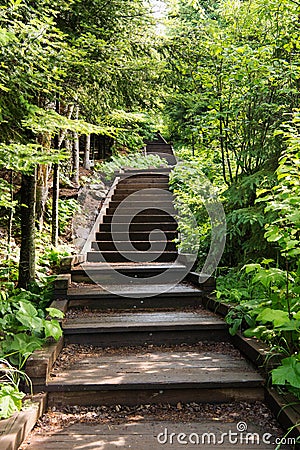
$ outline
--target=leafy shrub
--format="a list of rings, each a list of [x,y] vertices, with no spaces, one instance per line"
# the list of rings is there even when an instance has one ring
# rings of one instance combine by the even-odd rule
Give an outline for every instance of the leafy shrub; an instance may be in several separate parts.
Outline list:
[[[25,394],[19,390],[19,384],[21,379],[25,379],[28,384],[31,384],[29,379],[25,373],[19,370],[14,367],[5,359],[0,359],[0,419],[5,419],[10,417],[16,412],[20,411],[23,405],[22,400],[25,396]]]
[[[96,164],[94,169],[97,171],[102,172],[107,180],[112,180],[116,171],[118,171],[123,168],[142,169],[163,167],[167,167],[167,162],[163,159],[156,155],[144,155],[138,152],[134,152],[127,155],[117,154],[115,155],[108,161]]]
[[[63,318],[63,313],[56,309],[48,308],[44,311],[40,306],[40,295],[31,293],[32,292],[21,290],[14,290],[9,293],[4,291],[0,291],[0,324],[1,328],[0,339],[0,353],[1,357],[8,358],[11,363],[20,368],[23,367],[27,359],[35,349],[41,348],[48,338],[52,338],[58,340],[63,333],[57,319]]]

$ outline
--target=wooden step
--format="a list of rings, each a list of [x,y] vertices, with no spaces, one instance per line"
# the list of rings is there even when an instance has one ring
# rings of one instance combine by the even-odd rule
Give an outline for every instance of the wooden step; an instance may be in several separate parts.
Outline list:
[[[132,223],[166,223],[168,222],[173,223],[173,222],[177,223],[175,218],[168,214],[164,214],[156,215],[146,215],[142,213],[144,212],[134,215],[128,214],[124,215],[119,212],[115,215],[106,215],[102,218],[104,223],[111,223],[113,219],[119,223],[123,223],[127,224]],[[122,213],[125,213],[125,208],[122,208]]]
[[[145,241],[149,241],[149,231],[139,232],[134,232],[130,231],[129,236],[132,242]],[[96,236],[96,241],[112,241],[112,236],[110,232],[97,232],[95,238]],[[120,241],[128,239],[128,233],[123,231],[124,232],[114,232],[114,240]],[[169,241],[173,241],[177,236],[177,231],[163,231],[165,238]],[[160,230],[158,233],[152,232],[152,239],[157,239],[162,236]]]
[[[118,186],[129,186],[139,184],[146,184],[152,187],[157,184],[169,184],[169,177],[167,176],[155,177],[149,176],[151,177],[141,176],[130,176],[128,177],[120,180],[118,184]]]
[[[129,208],[126,206],[126,213],[129,215],[135,215],[138,213],[143,214],[143,215],[148,217],[153,215],[155,216],[160,215],[165,213],[164,209],[162,208],[145,208],[143,204],[140,205],[134,206],[133,206]],[[106,211],[106,215],[113,215],[118,207],[119,205],[119,204],[113,207],[109,207]],[[169,208],[168,206],[167,211],[170,214],[176,214],[175,208],[171,207]]]
[[[169,185],[168,181],[158,182],[151,182],[153,183],[146,182],[142,182],[136,181],[135,183],[131,182],[132,183],[127,183],[124,181],[122,181],[117,184],[116,188],[116,192],[123,191],[127,191],[134,192],[140,190],[147,189],[158,189],[169,190]]]
[[[142,403],[149,404],[166,402],[172,404],[182,401],[222,402],[236,400],[263,400],[262,378],[244,359],[226,354],[211,352],[203,352],[195,350],[188,351],[157,351],[137,353],[121,354],[81,357],[71,363],[68,368],[57,371],[45,388],[48,393],[48,406],[72,405],[123,404],[134,405]]]
[[[128,189],[123,190],[121,189],[116,189],[114,193],[113,197],[118,196],[127,196],[130,194],[136,200],[150,200],[154,198],[153,192],[150,191],[153,189],[148,189],[137,191],[132,191]],[[154,189],[154,191],[158,191],[159,192],[155,192],[155,198],[162,200],[160,199],[171,201],[169,200],[173,198],[173,194],[168,190],[166,189]]]
[[[145,241],[119,241],[110,241],[96,241],[92,242],[92,249],[94,250],[105,251],[103,250],[115,251],[116,249],[124,251],[129,250],[133,247],[140,251],[147,251],[151,248],[154,252],[163,249],[170,251],[176,251],[176,244],[171,241],[153,241],[149,242],[149,240]]]
[[[201,418],[201,421],[191,420],[184,422],[179,418],[166,421],[144,417],[142,421],[135,419],[134,415],[121,423],[111,420],[107,423],[98,423],[89,420],[68,424],[62,429],[54,430],[49,433],[49,428],[45,426],[44,429],[39,427],[30,437],[30,445],[29,450],[74,450],[74,443],[79,442],[82,450],[124,449],[141,450],[161,450],[162,448],[178,450],[182,448],[196,448],[200,450],[233,450],[235,446],[231,445],[232,439],[237,439],[243,434],[232,435],[230,443],[229,434],[237,430],[237,422],[229,423],[219,418],[214,420]],[[242,447],[248,450],[270,450],[270,444],[262,442],[262,437],[257,444],[257,437],[265,434],[266,430],[259,424],[259,417],[256,424],[250,423],[247,430],[248,442]],[[239,404],[236,408],[236,417],[240,414]],[[99,446],[99,436],[101,436],[101,443]],[[288,448],[283,444],[282,450]],[[217,443],[223,440],[222,446]]]
[[[177,225],[174,221],[174,223],[134,223],[130,225],[129,231],[132,232],[142,232],[146,231],[150,232],[153,230],[157,230],[157,229],[170,232],[175,232],[177,229]],[[109,223],[102,223],[99,230],[101,232],[111,232],[111,229],[112,225]],[[113,230],[114,233],[119,232],[124,232],[124,223],[121,223],[117,224],[117,223],[113,225]]]
[[[144,208],[148,208],[152,209],[153,208],[158,208],[160,211],[160,208],[169,208],[167,209],[172,208],[172,205],[171,205],[169,200],[166,201],[164,200],[154,198],[147,200],[137,200],[130,198],[132,199],[126,201],[126,205],[129,208],[139,209],[140,210]],[[117,208],[120,204],[120,201],[115,201],[113,200],[109,202],[109,208],[113,209]]]
[[[176,260],[178,254],[174,251],[168,251],[160,252],[148,251],[144,252],[140,251],[131,251],[123,252],[122,254],[117,251],[103,251],[101,252],[97,251],[87,252],[87,262],[99,262],[103,261],[103,257],[107,262],[124,262],[128,261],[145,262],[156,261],[160,262],[162,261],[167,262]]]
[[[131,284],[136,285],[146,284],[144,280],[146,277],[148,286],[149,285],[158,283],[155,277],[168,271],[166,283],[171,283],[183,278],[185,276],[186,272],[185,266],[172,263],[158,263],[150,264],[146,263],[142,264],[131,264],[125,263],[117,264],[111,263],[111,268],[103,267],[96,263],[85,263],[86,270],[80,266],[72,269],[71,273],[72,281],[76,282],[93,283],[93,284],[97,282],[101,284],[115,284],[116,276],[115,271],[124,275],[126,275]]]
[[[193,312],[167,311],[161,312],[138,312],[116,313],[112,314],[92,312],[88,313],[73,313],[74,317],[71,314],[63,324],[65,343],[91,345],[105,347],[109,346],[117,347],[148,344],[159,345],[163,342],[166,345],[173,345],[185,343],[192,344],[205,340],[215,342],[229,339],[228,328],[223,320],[213,317],[205,311]]]
[[[157,308],[162,309],[171,308],[198,307],[202,304],[203,292],[196,287],[183,283],[176,282],[185,273],[183,269],[173,270],[168,272],[167,282],[161,280],[159,285],[157,279],[155,284],[151,284],[151,277],[149,283],[144,281],[141,284],[138,277],[126,282],[128,283],[121,286],[120,281],[115,286],[112,276],[110,282],[106,284],[104,280],[105,275],[105,271],[98,270],[92,277],[99,280],[100,285],[80,286],[69,288],[68,293],[69,307],[87,307],[97,309],[110,309],[114,310],[125,309],[133,310],[138,309],[153,309]],[[151,265],[146,273],[146,270],[144,274],[149,276],[151,269]],[[131,276],[127,270],[126,276]],[[153,275],[159,274],[152,269],[154,271]]]

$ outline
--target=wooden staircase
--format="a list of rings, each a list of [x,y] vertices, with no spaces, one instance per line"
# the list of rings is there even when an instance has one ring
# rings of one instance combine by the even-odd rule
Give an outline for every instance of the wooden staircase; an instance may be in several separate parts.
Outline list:
[[[229,339],[227,327],[223,320],[201,307],[205,291],[183,279],[187,274],[185,265],[179,262],[174,240],[177,236],[177,227],[171,194],[168,190],[169,169],[160,171],[143,170],[138,173],[125,172],[115,183],[103,208],[101,219],[95,226],[87,250],[87,262],[71,269],[72,283],[67,292],[68,311],[63,326],[65,346],[85,346],[69,364],[57,365],[52,371],[43,389],[48,392],[49,405],[59,407],[70,405],[102,405],[150,403],[173,403],[193,401],[206,402],[227,402],[235,400],[257,400],[263,398],[262,378],[245,359],[238,354],[223,353],[213,346]],[[121,283],[115,280],[119,273],[126,280]],[[64,362],[68,354],[63,351],[61,357]],[[157,195],[146,194],[150,188]],[[114,348],[113,355],[105,348]],[[124,200],[126,204],[124,215],[122,208]],[[120,206],[122,213],[118,214]]]
[[[177,257],[177,252],[174,240],[177,236],[177,224],[174,217],[175,211],[172,202],[172,196],[168,189],[168,174],[153,174],[147,170],[140,174],[124,176],[118,183],[112,195],[101,224],[95,235],[95,239],[91,244],[91,250],[87,254],[87,262],[99,262],[103,261],[114,263],[126,263],[134,260],[141,263],[146,261],[165,262],[175,261]]]

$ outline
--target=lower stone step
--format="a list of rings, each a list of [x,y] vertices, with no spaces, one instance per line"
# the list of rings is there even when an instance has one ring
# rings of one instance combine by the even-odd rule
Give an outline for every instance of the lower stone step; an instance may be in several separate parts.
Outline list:
[[[239,400],[262,400],[264,395],[262,378],[245,359],[238,356],[210,351],[201,351],[196,348],[189,351],[161,351],[157,350],[144,352],[133,351],[125,354],[116,352],[110,354],[80,353],[76,358],[69,357],[69,362],[52,372],[52,377],[45,388],[48,393],[48,405],[58,407],[70,405],[101,405],[124,404],[131,405],[161,403],[177,404],[179,401],[184,402],[194,401],[205,402],[229,402]]]
[[[118,347],[149,344],[159,345],[163,343],[168,345],[172,345],[184,343],[193,344],[205,340],[212,342],[220,341],[229,339],[228,328],[224,321],[207,312],[206,310],[192,311],[170,311],[138,312],[134,311],[130,312],[111,313],[103,312],[70,310],[67,314],[67,318],[63,324],[65,343],[72,344],[76,344],[95,345],[103,347]]]

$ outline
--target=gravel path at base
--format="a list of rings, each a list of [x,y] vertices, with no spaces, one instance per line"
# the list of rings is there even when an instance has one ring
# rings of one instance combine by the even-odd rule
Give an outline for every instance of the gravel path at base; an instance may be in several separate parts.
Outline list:
[[[64,370],[71,366],[76,362],[89,357],[101,357],[109,355],[118,355],[123,356],[135,354],[141,354],[146,355],[155,351],[172,352],[188,352],[192,351],[201,352],[210,352],[227,354],[237,358],[242,358],[244,359],[240,352],[232,345],[226,342],[213,343],[205,341],[202,341],[193,345],[183,344],[172,346],[162,346],[148,345],[116,348],[109,347],[105,348],[84,345],[70,344],[64,347],[59,356],[51,372],[56,372],[60,370]]]
[[[118,405],[111,407],[100,406],[92,407],[73,406],[58,410],[54,407],[43,416],[38,422],[36,426],[19,450],[31,449],[29,444],[31,436],[35,434],[48,436],[51,433],[55,433],[76,423],[103,424],[119,424],[133,422],[170,421],[176,423],[202,422],[211,420],[226,423],[236,423],[241,421],[262,427],[266,433],[270,433],[275,437],[280,437],[285,434],[278,425],[270,410],[261,402],[250,403],[244,402],[237,403],[215,404],[205,404],[191,403],[185,404],[179,403],[175,406],[168,405],[141,405],[133,407]]]

